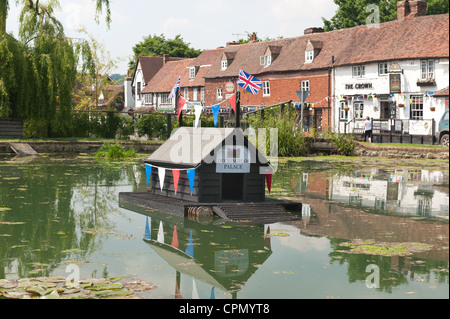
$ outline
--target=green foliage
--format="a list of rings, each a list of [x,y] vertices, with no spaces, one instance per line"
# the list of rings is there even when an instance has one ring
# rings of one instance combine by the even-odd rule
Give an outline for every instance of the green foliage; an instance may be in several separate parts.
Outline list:
[[[338,7],[336,14],[329,20],[322,18],[325,31],[328,31],[353,27],[366,24],[367,18],[374,13],[373,10],[367,9],[369,5],[373,4],[378,6],[380,23],[391,21],[397,19],[397,3],[401,0],[388,1],[390,0],[333,0]],[[443,14],[449,12],[449,0],[427,0],[427,14],[431,15],[434,14]]]
[[[190,47],[190,43],[186,43],[181,37],[181,35],[176,35],[174,39],[166,39],[163,33],[158,36],[156,35],[145,37],[143,41],[137,44],[133,48],[134,56],[133,60],[129,62],[129,66],[130,70],[134,71],[136,64],[138,56],[161,56],[169,53],[170,57],[189,58],[195,58],[201,54],[202,50],[197,50]]]
[[[123,147],[118,144],[114,144],[106,143],[102,145],[102,146],[95,154],[95,158],[100,158],[108,160],[117,160],[131,158],[136,158],[137,156],[133,147],[132,147],[127,151],[125,151]]]
[[[276,107],[269,110],[265,110],[263,118],[260,112],[254,117],[250,118],[248,122],[257,133],[260,128],[266,129],[273,128],[278,128],[278,155],[282,157],[287,157],[304,156],[310,154],[311,150],[311,140],[306,138],[300,133],[299,120],[296,110],[290,107],[281,112],[281,107]],[[268,137],[266,147],[267,151],[270,151],[272,142]]]
[[[167,138],[167,117],[160,115],[148,115],[141,118],[137,121],[136,128],[140,137],[147,135],[149,139],[163,139]]]
[[[336,146],[336,150],[338,154],[346,156],[348,156],[352,155],[354,151],[356,146],[356,142],[355,137],[354,135],[348,135],[336,133],[331,133],[330,136],[331,139]]]

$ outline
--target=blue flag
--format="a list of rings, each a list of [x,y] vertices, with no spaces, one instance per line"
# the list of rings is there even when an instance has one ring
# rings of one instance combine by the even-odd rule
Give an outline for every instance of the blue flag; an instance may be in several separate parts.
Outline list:
[[[147,216],[146,220],[146,224],[145,231],[144,239],[149,240],[151,239],[151,233],[149,224],[149,220]]]
[[[187,173],[188,177],[191,190],[191,196],[193,195],[193,191],[195,179],[196,172],[194,168],[193,170],[188,170]]]
[[[152,166],[148,164],[145,164],[146,170],[147,184],[147,188],[149,188],[149,184],[152,171]]]
[[[219,118],[220,104],[216,104],[218,105],[212,106],[212,110],[214,119],[214,123],[215,127],[217,127],[218,119]]]

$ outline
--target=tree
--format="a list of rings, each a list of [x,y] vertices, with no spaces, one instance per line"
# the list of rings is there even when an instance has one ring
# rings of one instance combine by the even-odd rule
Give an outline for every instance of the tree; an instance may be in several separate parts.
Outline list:
[[[59,0],[49,0],[45,2],[28,0],[16,0],[15,3],[22,6],[19,22],[19,40],[6,33],[6,20],[10,2],[6,0],[1,0],[0,5],[0,68],[0,117],[11,117],[24,119],[27,135],[36,136],[48,136],[51,132],[63,136],[70,126],[72,108],[73,110],[72,92],[75,86],[78,72],[82,74],[95,74],[95,66],[93,54],[87,41],[78,42],[65,36],[63,26],[55,17],[55,11],[60,8]],[[109,27],[110,19],[109,0],[96,0],[97,6],[96,20],[102,11],[104,5],[107,10],[106,20]]]
[[[186,58],[194,58],[200,55],[203,50],[197,50],[190,47],[190,43],[186,43],[181,37],[181,35],[177,35],[174,39],[166,39],[164,35],[162,34],[158,36],[156,35],[145,37],[143,41],[137,44],[133,47],[134,57],[129,63],[129,68],[134,71],[136,64],[138,56],[161,56],[168,53],[171,57]]]
[[[329,20],[322,17],[325,31],[348,28],[366,24],[366,20],[371,17],[369,16],[374,14],[374,10],[369,5],[376,5],[379,11],[379,22],[381,23],[391,21],[397,19],[397,2],[402,0],[333,0],[339,6],[336,14]],[[441,14],[449,12],[449,0],[427,0],[427,14]]]

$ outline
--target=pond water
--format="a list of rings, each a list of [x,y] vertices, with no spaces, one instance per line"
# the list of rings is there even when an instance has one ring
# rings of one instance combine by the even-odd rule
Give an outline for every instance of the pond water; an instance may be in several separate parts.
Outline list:
[[[69,275],[68,265],[78,266],[81,279],[114,277],[124,281],[139,280],[153,283],[157,288],[139,295],[151,299],[199,298],[234,299],[419,298],[449,298],[449,227],[448,223],[449,205],[448,163],[433,163],[427,168],[425,164],[372,161],[368,163],[353,159],[281,160],[274,179],[271,197],[292,199],[303,202],[302,221],[253,226],[245,226],[227,223],[220,219],[208,220],[193,220],[176,217],[119,202],[119,193],[146,190],[145,170],[142,161],[117,164],[100,163],[88,156],[56,156],[25,159],[0,156],[0,279],[15,280],[22,278]]]

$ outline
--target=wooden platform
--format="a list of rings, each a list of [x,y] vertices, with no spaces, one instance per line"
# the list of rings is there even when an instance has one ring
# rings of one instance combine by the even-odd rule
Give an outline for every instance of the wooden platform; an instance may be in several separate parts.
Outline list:
[[[15,153],[20,156],[37,156],[38,154],[29,144],[25,143],[11,143],[10,146],[11,150]]]
[[[190,208],[195,207],[210,207],[217,216],[229,221],[247,224],[269,224],[287,221],[300,220],[300,218],[287,210],[301,212],[302,204],[298,203],[273,200],[268,200],[259,203],[235,202],[213,203],[198,203],[171,198],[152,194],[148,192],[140,193],[119,193],[119,203],[129,203],[183,217],[187,217]]]

